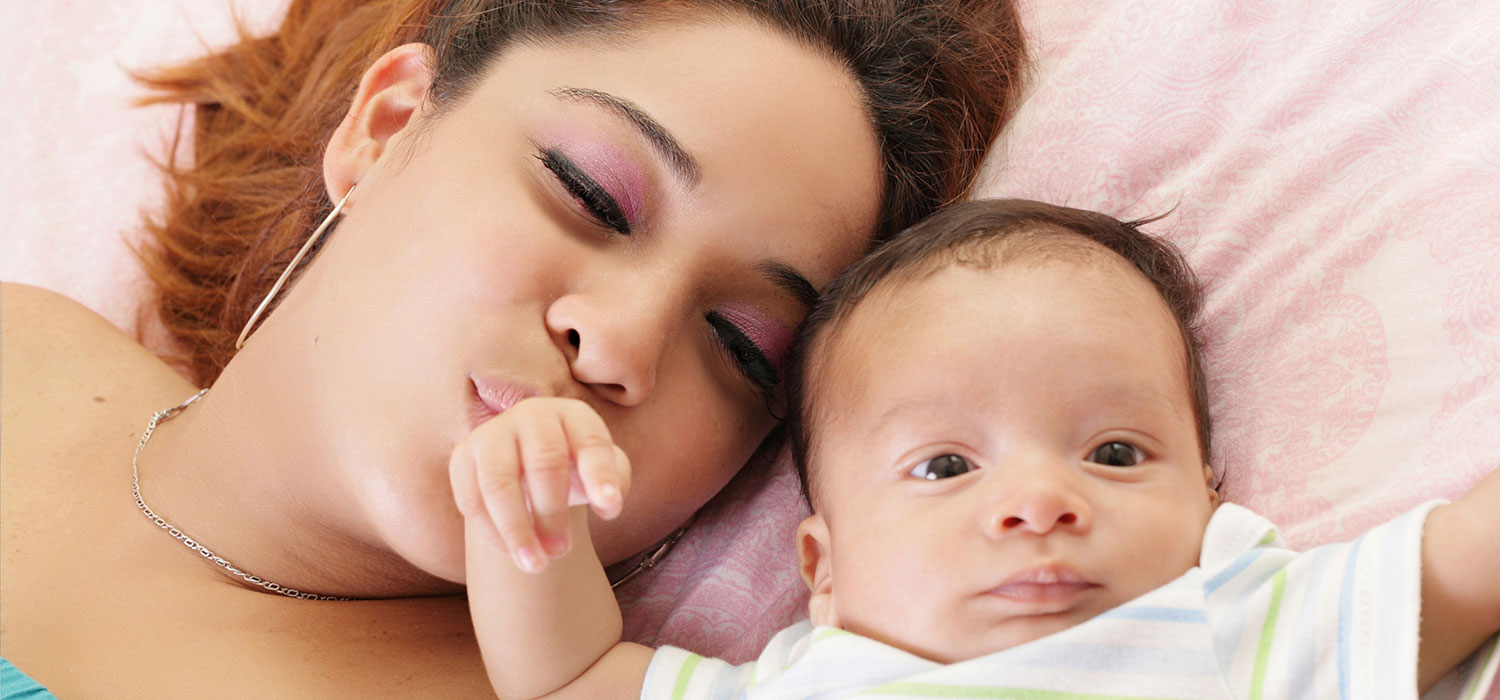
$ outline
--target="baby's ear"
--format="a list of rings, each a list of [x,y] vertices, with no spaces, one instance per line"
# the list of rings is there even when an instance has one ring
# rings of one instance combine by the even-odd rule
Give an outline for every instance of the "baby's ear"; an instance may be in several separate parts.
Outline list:
[[[830,539],[826,521],[818,514],[814,514],[801,521],[796,536],[800,572],[811,593],[809,604],[809,616],[815,626],[841,627],[835,604]]]
[[[1205,464],[1204,469],[1205,483],[1209,493],[1209,498],[1211,506],[1216,508],[1221,502],[1221,497],[1216,487],[1216,480],[1214,472],[1211,465]]]

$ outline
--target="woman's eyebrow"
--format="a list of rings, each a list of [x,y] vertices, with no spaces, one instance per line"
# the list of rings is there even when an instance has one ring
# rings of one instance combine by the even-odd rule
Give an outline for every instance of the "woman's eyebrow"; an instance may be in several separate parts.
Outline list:
[[[769,259],[761,261],[756,267],[759,271],[774,284],[791,295],[806,310],[810,311],[819,298],[819,293],[815,286],[802,274],[792,266],[782,261]]]
[[[699,182],[701,170],[699,164],[663,126],[633,102],[601,91],[583,88],[563,87],[549,92],[558,98],[597,104],[623,117],[638,129],[690,188]]]

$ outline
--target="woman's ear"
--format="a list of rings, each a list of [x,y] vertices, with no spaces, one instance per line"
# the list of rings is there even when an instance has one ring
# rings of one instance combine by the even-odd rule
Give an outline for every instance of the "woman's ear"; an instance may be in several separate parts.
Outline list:
[[[385,151],[392,136],[406,127],[418,109],[432,81],[434,57],[432,48],[426,44],[414,43],[397,47],[379,57],[364,74],[349,110],[331,138],[324,156],[324,177],[330,200],[337,202],[366,174]]]
[[[804,519],[799,525],[796,537],[800,572],[811,593],[809,604],[809,616],[815,626],[841,627],[835,604],[830,541],[829,532],[825,521],[820,514],[813,514]]]

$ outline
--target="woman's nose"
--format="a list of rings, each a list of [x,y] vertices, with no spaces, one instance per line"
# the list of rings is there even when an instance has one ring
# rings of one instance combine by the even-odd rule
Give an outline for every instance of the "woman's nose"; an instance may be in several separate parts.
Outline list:
[[[545,318],[549,333],[567,358],[574,379],[588,386],[609,401],[624,406],[641,404],[653,392],[668,329],[665,320],[667,313],[661,298],[641,298],[624,304],[616,293],[568,294],[555,300],[548,307]]]
[[[1063,472],[1066,467],[1032,465],[1023,473],[1012,471],[990,475],[999,483],[989,505],[983,514],[982,527],[989,536],[999,538],[1022,534],[1046,535],[1055,531],[1079,534],[1087,533],[1092,525],[1092,512],[1087,500],[1081,494],[1071,475]]]

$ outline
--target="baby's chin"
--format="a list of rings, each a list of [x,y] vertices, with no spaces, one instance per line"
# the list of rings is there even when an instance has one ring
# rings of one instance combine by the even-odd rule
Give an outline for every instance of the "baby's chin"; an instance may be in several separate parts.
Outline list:
[[[937,639],[892,638],[861,631],[863,635],[926,659],[946,664],[952,664],[986,656],[1024,645],[1066,630],[1087,621],[1098,613],[1070,612],[1051,615],[1037,615],[1010,618],[958,639],[958,630],[948,629]]]

